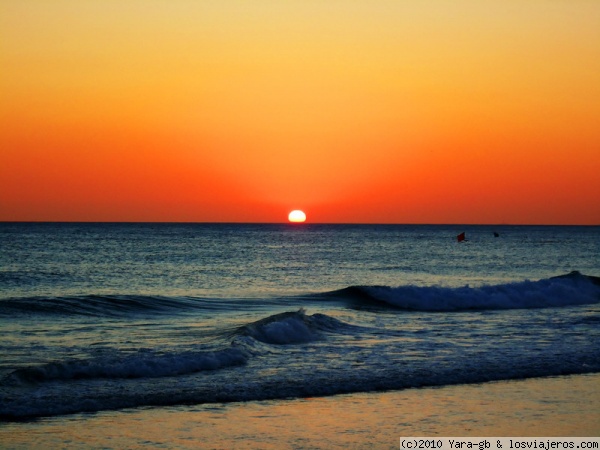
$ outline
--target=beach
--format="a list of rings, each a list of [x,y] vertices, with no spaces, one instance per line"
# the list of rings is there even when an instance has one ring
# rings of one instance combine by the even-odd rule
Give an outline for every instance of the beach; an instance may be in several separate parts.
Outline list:
[[[283,400],[133,409],[56,417],[28,422],[3,423],[0,427],[0,444],[4,448],[118,448],[293,449],[363,449],[399,449],[399,438],[409,436],[598,436],[600,432],[600,373],[574,376],[552,377],[373,393],[363,393],[324,397]]]

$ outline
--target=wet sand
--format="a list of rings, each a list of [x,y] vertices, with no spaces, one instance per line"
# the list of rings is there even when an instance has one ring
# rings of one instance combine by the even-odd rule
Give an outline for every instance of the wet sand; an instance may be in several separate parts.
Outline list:
[[[400,436],[600,436],[600,374],[496,382],[378,393],[355,394],[321,398],[137,409],[76,415],[25,422],[0,424],[0,448],[125,448],[297,449],[304,448],[343,449],[398,449]]]

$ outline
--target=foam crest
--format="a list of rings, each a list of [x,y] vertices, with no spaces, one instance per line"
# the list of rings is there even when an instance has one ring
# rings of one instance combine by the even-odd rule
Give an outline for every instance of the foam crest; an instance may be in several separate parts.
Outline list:
[[[320,339],[320,335],[311,322],[310,317],[306,316],[305,311],[302,309],[296,312],[287,312],[274,315],[247,325],[241,328],[241,334],[246,335],[265,343],[282,345],[304,343],[314,341]]]
[[[600,302],[600,287],[587,277],[580,275],[572,275],[542,280],[534,282],[530,281],[479,287],[475,288],[467,286],[457,288],[408,286],[394,287],[368,286],[358,288],[370,298],[402,309],[424,311],[447,311],[536,308],[555,307],[562,307],[596,303]]]
[[[223,350],[211,352],[189,352],[161,355],[152,353],[140,354],[119,358],[103,358],[83,360],[72,360],[52,363],[19,369],[10,374],[2,380],[2,384],[7,385],[29,383],[40,383],[54,381],[63,381],[75,379],[118,378],[130,379],[135,378],[154,378],[184,375],[202,371],[222,369],[228,367],[242,365],[247,362],[248,356],[242,349],[232,347]]]

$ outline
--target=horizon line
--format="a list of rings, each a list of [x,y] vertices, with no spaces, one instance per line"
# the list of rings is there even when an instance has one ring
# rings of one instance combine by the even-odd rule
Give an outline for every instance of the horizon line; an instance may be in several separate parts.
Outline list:
[[[599,224],[561,223],[557,224],[553,223],[461,223],[457,222],[439,223],[432,223],[406,222],[402,223],[368,222],[305,222],[293,223],[285,221],[277,222],[263,222],[221,221],[138,221],[116,220],[7,220],[0,220],[0,224],[174,224],[207,225],[289,225],[298,227],[310,225],[360,225],[371,226],[369,225],[388,226],[568,226],[595,227],[600,226]]]

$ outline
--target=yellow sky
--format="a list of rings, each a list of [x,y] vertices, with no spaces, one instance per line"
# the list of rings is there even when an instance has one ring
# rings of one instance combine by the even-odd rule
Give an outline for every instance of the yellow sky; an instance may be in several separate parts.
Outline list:
[[[91,220],[280,221],[294,208],[305,209],[314,222],[359,222],[600,223],[600,189],[600,1],[184,1],[3,1],[0,5],[0,73],[1,115],[0,220]]]

